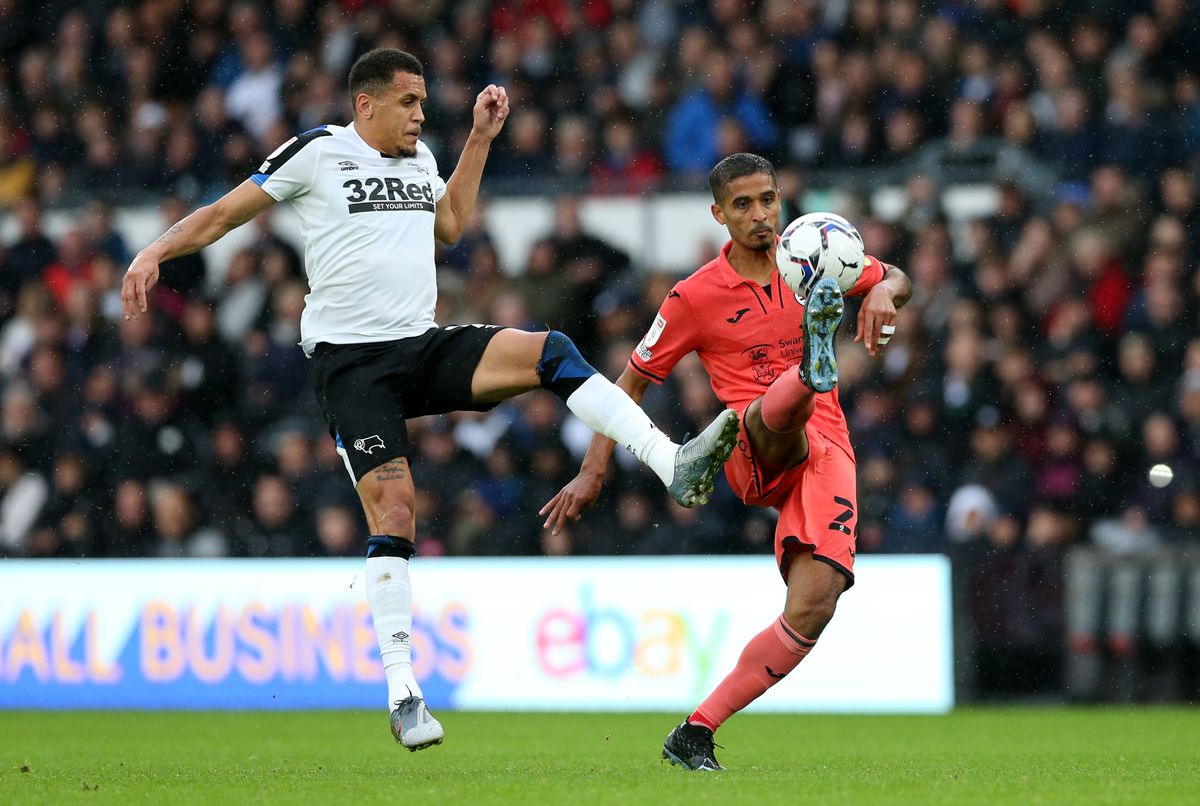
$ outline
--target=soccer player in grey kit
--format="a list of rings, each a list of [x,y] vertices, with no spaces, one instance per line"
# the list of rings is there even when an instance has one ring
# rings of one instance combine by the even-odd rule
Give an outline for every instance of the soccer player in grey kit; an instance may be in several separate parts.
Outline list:
[[[432,153],[420,140],[426,94],[422,63],[404,51],[378,48],[359,57],[349,75],[354,120],[347,126],[325,125],[294,137],[269,156],[257,173],[214,203],[195,210],[137,255],[125,276],[121,295],[127,319],[148,312],[148,293],[158,279],[160,262],[202,249],[277,202],[289,201],[301,219],[310,289],[302,316],[300,345],[311,360],[311,377],[321,408],[361,500],[368,525],[366,588],[387,680],[391,729],[396,741],[414,751],[442,742],[444,730],[426,707],[411,664],[412,594],[409,575],[415,529],[413,484],[405,418],[461,410],[486,410],[515,395],[542,387],[556,393],[587,426],[626,447],[659,476],[674,499],[686,507],[706,503],[715,476],[735,446],[739,422],[736,412],[724,411],[698,436],[680,447],[657,429],[629,396],[590,367],[566,335],[556,331],[536,333],[483,325],[438,328],[434,320],[436,297],[434,242],[452,243],[461,235],[474,207],[486,158],[510,111],[506,89],[491,84],[478,94],[473,110],[473,126],[453,175],[444,182]]]

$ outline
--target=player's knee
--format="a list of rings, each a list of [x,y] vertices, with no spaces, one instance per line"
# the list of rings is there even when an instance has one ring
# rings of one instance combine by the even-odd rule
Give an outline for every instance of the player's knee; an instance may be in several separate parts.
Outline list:
[[[411,490],[401,485],[380,485],[361,497],[370,520],[376,524],[376,531],[382,534],[397,535],[410,539],[415,532],[415,504]]]
[[[376,510],[375,520],[379,531],[386,534],[402,536],[411,540],[415,532],[415,510],[412,501],[397,500],[388,502]]]
[[[369,513],[369,518],[373,526],[374,532],[368,540],[367,557],[382,556],[400,556],[406,559],[412,556],[415,536],[415,519],[412,508],[401,504],[385,510],[376,510],[373,514]]]
[[[785,607],[783,616],[788,625],[810,639],[816,639],[832,619],[835,611],[838,595],[832,592],[814,593],[797,597],[790,597]]]
[[[569,337],[558,331],[553,330],[548,333],[537,368],[537,372],[541,386],[557,395],[564,401],[588,379],[598,373],[583,357]]]

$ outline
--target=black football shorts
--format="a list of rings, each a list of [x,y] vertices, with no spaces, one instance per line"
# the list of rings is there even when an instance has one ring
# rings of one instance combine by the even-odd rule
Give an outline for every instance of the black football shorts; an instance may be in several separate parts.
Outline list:
[[[497,404],[475,402],[471,395],[471,380],[489,342],[501,328],[493,325],[466,325],[431,329],[418,336],[391,341],[342,345],[320,342],[314,348],[310,370],[315,392],[333,438],[355,484],[370,470],[394,458],[411,456],[405,419],[458,411],[487,411]]]

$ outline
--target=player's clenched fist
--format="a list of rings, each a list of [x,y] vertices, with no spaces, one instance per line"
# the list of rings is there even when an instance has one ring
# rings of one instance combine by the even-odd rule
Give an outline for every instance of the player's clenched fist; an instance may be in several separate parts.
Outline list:
[[[509,100],[504,86],[489,85],[478,94],[473,111],[473,120],[474,128],[480,133],[490,138],[496,137],[499,133],[509,112]]]
[[[139,254],[134,260],[125,274],[122,284],[121,297],[125,319],[135,318],[148,310],[148,294],[159,279],[159,264],[155,259]]]

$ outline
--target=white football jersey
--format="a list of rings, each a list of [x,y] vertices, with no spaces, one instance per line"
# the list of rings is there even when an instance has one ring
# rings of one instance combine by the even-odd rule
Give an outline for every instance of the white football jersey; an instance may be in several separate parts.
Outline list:
[[[305,264],[310,288],[301,320],[301,345],[308,355],[318,342],[345,344],[385,341],[419,335],[434,326],[436,295],[434,226],[436,204],[446,192],[446,183],[439,177],[436,162],[428,147],[418,141],[415,158],[391,158],[371,148],[351,126],[330,125],[311,130],[287,141],[269,156],[252,179],[276,201],[289,201],[301,219],[305,243]]]

